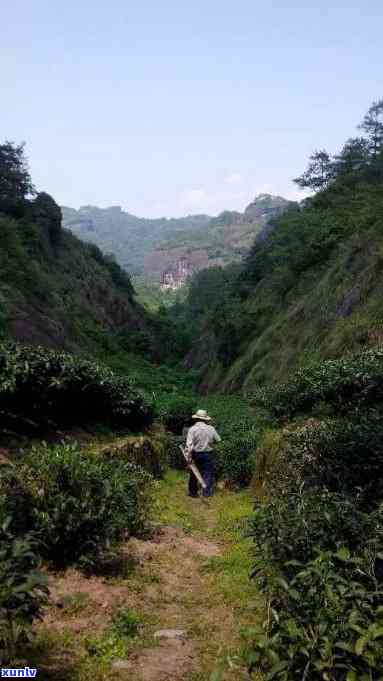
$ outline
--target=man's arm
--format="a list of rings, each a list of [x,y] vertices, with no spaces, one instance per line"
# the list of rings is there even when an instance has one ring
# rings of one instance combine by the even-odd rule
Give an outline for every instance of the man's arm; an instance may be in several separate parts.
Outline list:
[[[194,446],[193,429],[194,428],[190,428],[187,435],[186,444],[186,453],[188,457],[189,460],[191,460]]]
[[[216,428],[213,428],[214,431],[213,435],[215,443],[216,442],[221,442],[221,438],[215,429]]]

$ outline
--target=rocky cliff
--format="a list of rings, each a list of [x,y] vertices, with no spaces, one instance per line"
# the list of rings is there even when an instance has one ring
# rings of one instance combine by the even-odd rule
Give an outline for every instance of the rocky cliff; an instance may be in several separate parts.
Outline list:
[[[216,218],[210,218],[204,215],[189,216],[181,219],[170,219],[148,220],[135,217],[117,207],[102,209],[91,207],[84,207],[77,211],[70,208],[63,208],[63,224],[84,240],[97,244],[105,253],[113,253],[122,267],[133,274],[144,275],[147,280],[160,284],[164,273],[177,267],[177,262],[181,259],[186,259],[194,271],[239,260],[250,248],[256,234],[266,226],[271,218],[277,216],[291,204],[285,199],[261,193],[247,208],[244,213],[225,211]]]

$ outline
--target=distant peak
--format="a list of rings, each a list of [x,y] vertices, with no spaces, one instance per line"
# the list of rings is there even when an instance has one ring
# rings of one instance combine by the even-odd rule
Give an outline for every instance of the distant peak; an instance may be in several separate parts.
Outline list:
[[[253,211],[260,204],[267,204],[271,207],[278,207],[283,206],[289,204],[288,200],[280,196],[266,193],[261,193],[255,197],[253,201],[249,204],[245,210],[245,213],[249,211]]]

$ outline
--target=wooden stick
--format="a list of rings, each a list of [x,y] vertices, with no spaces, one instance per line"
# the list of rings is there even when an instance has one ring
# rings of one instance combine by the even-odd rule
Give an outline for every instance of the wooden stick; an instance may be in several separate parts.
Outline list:
[[[204,491],[207,487],[207,486],[200,473],[197,467],[193,462],[189,462],[185,449],[184,449],[181,444],[179,447],[182,452],[187,463],[188,468],[192,471],[197,480],[201,486]]]

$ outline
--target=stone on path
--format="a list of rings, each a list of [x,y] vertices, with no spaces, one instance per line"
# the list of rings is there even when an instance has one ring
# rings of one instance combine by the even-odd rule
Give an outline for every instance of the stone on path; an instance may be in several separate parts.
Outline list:
[[[163,630],[159,630],[154,633],[154,638],[156,639],[160,638],[171,639],[185,639],[186,637],[186,632],[185,630],[177,629],[161,629]]]
[[[131,670],[132,666],[132,663],[126,660],[116,660],[111,664],[112,669],[119,670],[127,669]]]

